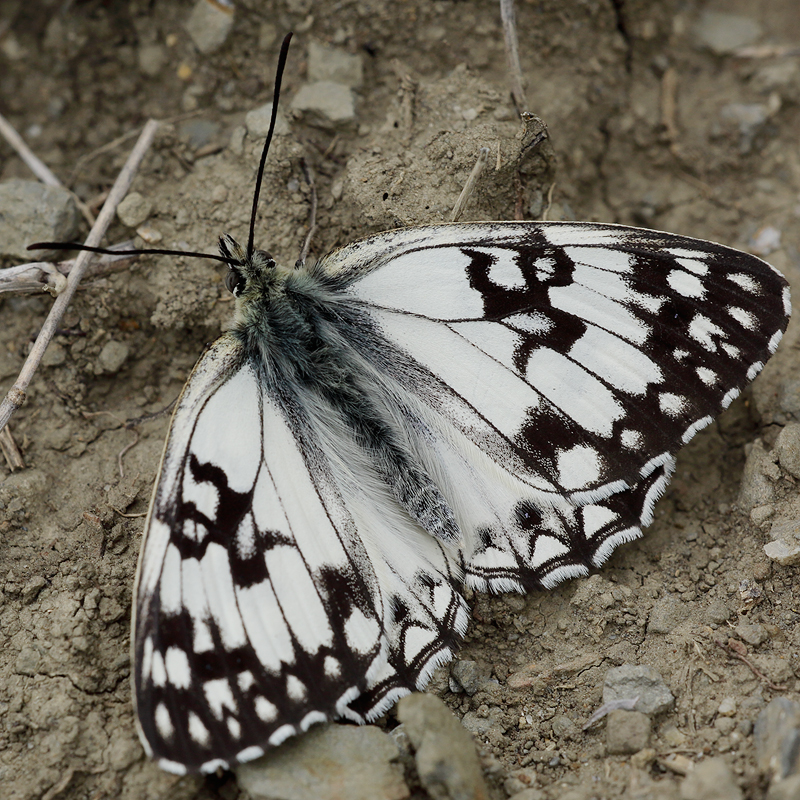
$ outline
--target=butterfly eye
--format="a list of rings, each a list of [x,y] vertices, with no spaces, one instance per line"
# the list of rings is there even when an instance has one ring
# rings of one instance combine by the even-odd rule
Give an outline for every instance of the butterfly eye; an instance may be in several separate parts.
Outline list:
[[[245,287],[246,281],[245,277],[235,268],[231,267],[225,277],[225,287],[237,298]]]

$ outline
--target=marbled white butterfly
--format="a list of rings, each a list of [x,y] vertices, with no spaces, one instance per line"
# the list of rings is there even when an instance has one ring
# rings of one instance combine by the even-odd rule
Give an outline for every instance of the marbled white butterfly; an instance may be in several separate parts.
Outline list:
[[[671,475],[676,450],[732,402],[775,350],[790,315],[789,289],[781,274],[759,259],[719,245],[655,231],[595,223],[490,222],[430,226],[385,232],[347,245],[310,266],[283,267],[253,245],[253,224],[247,249],[224,235],[219,244],[236,304],[235,325],[204,353],[187,382],[174,413],[146,526],[136,586],[133,683],[140,733],[146,749],[166,770],[210,772],[251,758],[326,719],[375,720],[402,695],[425,686],[435,667],[450,660],[469,622],[462,586],[498,593],[551,586],[601,565],[618,545],[639,537]]]

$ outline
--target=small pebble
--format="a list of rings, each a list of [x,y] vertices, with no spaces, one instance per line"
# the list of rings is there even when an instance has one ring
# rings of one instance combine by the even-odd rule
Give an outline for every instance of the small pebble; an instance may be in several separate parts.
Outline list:
[[[645,714],[637,711],[614,710],[608,715],[606,730],[606,745],[608,753],[612,755],[629,755],[637,752],[648,746],[650,738],[651,728],[650,718]]]
[[[761,36],[761,27],[757,21],[748,17],[727,13],[711,11],[704,11],[700,16],[698,21],[694,28],[694,34],[699,43],[718,55],[730,54],[737,49],[754,42]]]
[[[152,203],[137,192],[131,192],[121,201],[117,208],[117,216],[122,223],[130,228],[136,228],[144,223],[149,216],[152,210]]]
[[[800,423],[792,422],[784,427],[779,434],[775,442],[774,451],[777,455],[780,466],[791,475],[796,478],[800,478]]]
[[[451,666],[451,675],[462,691],[471,696],[477,692],[483,682],[477,662],[469,660],[458,660]]]
[[[671,594],[667,594],[657,600],[650,613],[647,625],[647,633],[656,633],[667,634],[672,632],[686,617],[686,606],[680,599]]]
[[[194,7],[186,24],[186,28],[196,47],[202,54],[210,54],[220,49],[227,39],[233,26],[234,18],[234,7],[229,0],[198,0]]]
[[[397,716],[404,725],[415,750],[415,761],[420,782],[432,798],[480,798],[489,796],[483,777],[479,759],[472,738],[447,707],[438,697],[425,693],[415,693],[402,698],[397,705]]]
[[[325,81],[303,85],[293,99],[291,105],[292,109],[301,113],[308,123],[326,129],[333,129],[351,125],[356,121],[354,96],[350,88],[341,84]]]
[[[130,348],[124,343],[111,340],[104,345],[98,357],[98,365],[103,373],[114,374],[123,366],[130,353]]]
[[[245,126],[249,135],[256,139],[263,139],[268,133],[271,118],[273,103],[268,103],[250,111],[246,114],[245,121]],[[286,135],[290,133],[290,127],[284,116],[279,112],[276,118],[275,135]]]
[[[357,55],[352,55],[340,49],[313,40],[309,43],[308,52],[308,66],[307,73],[309,82],[330,81],[352,88],[359,88],[363,82],[363,67],[361,57]]]
[[[680,795],[682,800],[742,800],[742,792],[731,769],[723,758],[716,757],[706,759],[697,764],[682,782],[680,788]]]
[[[735,698],[731,697],[726,697],[721,702],[718,708],[718,714],[720,715],[729,717],[735,715],[737,707]]]
[[[147,77],[154,78],[160,73],[166,62],[167,58],[167,53],[163,46],[159,44],[141,45],[138,52],[138,62],[140,72]]]
[[[674,701],[674,696],[664,682],[661,676],[656,670],[649,666],[625,664],[621,666],[609,669],[605,678],[603,690],[603,702],[607,703],[621,699],[639,697],[634,709],[646,714],[658,714],[670,708]]]
[[[765,554],[771,559],[784,566],[792,566],[800,564],[800,520],[792,518],[780,517],[772,523],[769,535],[772,541],[768,542],[763,548]]]
[[[136,233],[146,244],[155,244],[162,241],[163,237],[160,231],[152,226],[143,225],[136,228]]]
[[[716,624],[724,624],[730,618],[732,614],[731,610],[725,602],[719,598],[711,602],[705,611],[705,617],[708,622]]]
[[[753,624],[740,624],[736,626],[734,630],[737,636],[744,642],[752,646],[757,647],[764,643],[768,638],[768,633],[764,625],[758,623]]]

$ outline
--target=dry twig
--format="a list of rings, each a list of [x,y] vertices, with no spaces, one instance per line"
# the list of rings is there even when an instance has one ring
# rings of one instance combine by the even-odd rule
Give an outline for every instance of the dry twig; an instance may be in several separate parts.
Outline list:
[[[730,657],[735,658],[743,662],[753,673],[760,680],[765,683],[766,686],[774,691],[784,692],[789,690],[787,686],[779,685],[774,683],[763,673],[745,656],[738,652],[733,648],[719,640],[715,640],[715,644],[728,654]]]
[[[31,262],[11,267],[0,269],[0,294],[37,294],[43,291],[49,291],[56,296],[65,288],[66,278],[74,268],[77,259],[70,259],[58,263],[42,262]],[[85,277],[98,277],[125,269],[130,261],[134,260],[137,256],[125,255],[105,255],[98,257],[93,253],[94,257],[86,271]],[[133,248],[133,240],[113,245],[110,249],[128,250]]]
[[[522,72],[519,57],[519,51],[514,6],[514,0],[500,0],[500,6],[506,52],[510,76],[512,98],[518,114],[527,110],[527,102],[523,86]]]
[[[9,427],[7,426],[0,431],[0,448],[8,466],[11,471],[24,468],[25,465],[20,452],[13,438]]]
[[[481,147],[475,164],[469,175],[460,195],[455,204],[451,217],[451,222],[457,222],[463,214],[467,204],[474,191],[477,180],[487,162],[490,151],[488,147]]]
[[[56,331],[63,315],[77,288],[89,263],[91,254],[83,250],[77,258],[64,290],[55,300],[49,314],[17,379],[9,392],[0,405],[0,430],[4,428],[14,411],[22,405],[25,399],[27,388],[43,356],[45,350]],[[117,206],[127,193],[136,172],[145,154],[151,145],[158,127],[158,122],[150,120],[145,126],[129,158],[110,191],[109,196],[87,238],[85,245],[95,247],[99,245],[116,211]]]

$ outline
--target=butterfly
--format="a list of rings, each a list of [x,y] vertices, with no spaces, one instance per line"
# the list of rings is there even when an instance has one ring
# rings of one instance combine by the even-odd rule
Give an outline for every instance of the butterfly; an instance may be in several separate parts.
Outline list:
[[[176,405],[148,515],[136,581],[133,628],[133,693],[141,739],[148,754],[169,772],[213,772],[257,757],[314,724],[338,717],[362,723],[378,718],[403,695],[425,686],[435,668],[451,659],[469,623],[463,587],[484,592],[523,592],[586,574],[603,564],[618,545],[639,538],[674,470],[676,451],[726,407],[759,372],[779,343],[790,313],[789,286],[775,269],[752,255],[688,237],[610,224],[559,222],[488,222],[436,225],[388,231],[346,245],[310,265],[283,266],[253,245],[253,223],[270,133],[262,157],[247,247],[225,234],[218,243],[235,303],[234,324],[201,356]],[[286,41],[273,102],[273,125]]]

